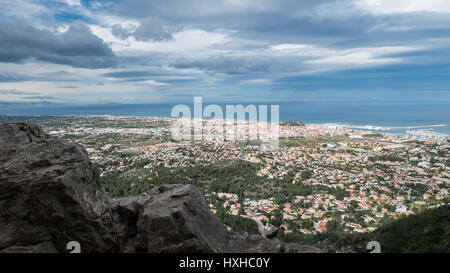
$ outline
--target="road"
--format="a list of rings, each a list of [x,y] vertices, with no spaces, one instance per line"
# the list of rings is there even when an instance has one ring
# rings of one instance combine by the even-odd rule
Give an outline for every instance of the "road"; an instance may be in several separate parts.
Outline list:
[[[260,220],[256,218],[245,215],[241,215],[242,217],[251,219],[252,220],[256,222],[257,224],[259,233],[264,237],[266,237],[265,232],[264,226]]]

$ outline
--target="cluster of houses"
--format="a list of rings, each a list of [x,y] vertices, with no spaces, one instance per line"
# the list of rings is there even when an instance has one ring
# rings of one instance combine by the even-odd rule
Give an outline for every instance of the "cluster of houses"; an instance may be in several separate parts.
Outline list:
[[[218,193],[222,199],[226,200],[223,205],[229,213],[237,215],[243,212],[247,216],[262,222],[268,234],[277,228],[283,228],[287,232],[315,233],[327,231],[327,224],[331,221],[338,221],[345,232],[367,232],[375,229],[377,222],[384,217],[395,217],[412,214],[415,207],[434,206],[447,199],[450,180],[449,149],[448,140],[443,142],[441,138],[428,138],[422,143],[415,141],[420,137],[429,136],[423,133],[416,135],[385,135],[372,138],[364,136],[370,132],[358,131],[335,125],[318,125],[286,126],[282,125],[279,137],[287,139],[325,137],[325,141],[308,145],[279,146],[275,151],[261,151],[257,146],[245,145],[231,141],[191,141],[187,140],[152,143],[135,146],[131,137],[129,145],[123,143],[96,144],[82,138],[76,140],[86,147],[92,159],[103,165],[102,175],[118,170],[133,169],[138,162],[146,162],[145,168],[160,166],[171,168],[213,164],[218,161],[226,161],[240,159],[260,165],[257,175],[270,179],[280,179],[288,183],[302,183],[306,185],[322,186],[348,193],[343,199],[326,192],[319,192],[313,195],[295,197],[294,202],[277,204],[273,198],[257,200],[245,199],[239,203],[237,196],[229,193]],[[171,132],[167,127],[146,129],[136,128],[73,128],[65,133],[81,135],[99,135],[109,133],[124,135],[141,134],[156,137],[168,136]],[[270,225],[274,212],[282,211],[283,224],[279,227]],[[352,210],[366,212],[358,220],[350,215]],[[326,137],[347,136],[351,138],[327,142]],[[291,221],[298,225],[288,225]],[[305,227],[304,222],[312,223]],[[309,176],[303,175],[307,171]]]

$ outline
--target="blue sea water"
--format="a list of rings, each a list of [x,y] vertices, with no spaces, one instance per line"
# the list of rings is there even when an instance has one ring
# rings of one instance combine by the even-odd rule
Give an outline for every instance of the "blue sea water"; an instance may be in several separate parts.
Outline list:
[[[450,134],[450,102],[443,102],[295,102],[265,103],[255,103],[255,105],[279,105],[280,121],[298,120],[307,123],[334,123],[359,126],[405,127],[443,124],[447,126],[426,128],[441,133]],[[0,107],[0,115],[30,115],[37,116],[74,115],[106,115],[131,116],[170,117],[172,108],[176,103],[148,103],[146,104],[114,104],[92,105],[54,105],[10,107]],[[220,105],[225,113],[225,104],[221,103]],[[185,104],[192,107],[192,103]],[[204,103],[203,108],[208,104]]]

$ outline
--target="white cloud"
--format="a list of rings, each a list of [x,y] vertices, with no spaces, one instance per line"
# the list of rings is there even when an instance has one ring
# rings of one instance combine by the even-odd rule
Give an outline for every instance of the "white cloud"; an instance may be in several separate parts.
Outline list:
[[[368,52],[352,52],[350,53],[345,53],[331,56],[319,59],[314,60],[306,61],[306,63],[315,64],[319,64],[342,65],[363,65],[384,64],[400,63],[403,60],[399,58],[379,58],[375,57],[372,53]]]
[[[450,1],[446,0],[358,0],[354,3],[360,7],[374,13],[393,13],[416,12],[424,11],[433,12],[450,12]]]
[[[147,85],[152,87],[156,87],[165,86],[169,85],[169,84],[161,82],[160,82],[153,80],[148,80],[141,82],[142,84]]]
[[[80,0],[66,0],[66,2],[68,5],[75,6],[79,6],[81,5]]]
[[[41,5],[36,4],[26,0],[17,0],[13,1],[9,0],[0,0],[0,15],[6,17],[10,17],[14,18],[16,16],[20,13],[20,18],[28,20],[33,20],[40,16],[48,16],[52,13],[49,9]]]
[[[326,48],[313,45],[295,44],[280,44],[270,47],[269,52],[271,51],[278,56],[294,56],[306,58],[305,63],[314,64],[331,64],[335,65],[340,64],[370,65],[377,64],[385,64],[398,63],[403,61],[403,59],[398,57],[393,57],[387,58],[383,56],[394,54],[402,53],[419,50],[421,48],[415,47],[406,47],[402,46],[386,47],[377,47],[353,48],[341,50]]]
[[[93,33],[109,44],[114,52],[125,52],[134,55],[138,55],[144,52],[175,53],[191,54],[200,53],[205,54],[205,50],[212,46],[226,43],[230,40],[229,33],[225,32],[212,32],[194,29],[188,29],[173,34],[173,40],[156,42],[150,41],[137,41],[132,37],[122,40],[112,34],[110,28],[98,26],[99,25],[90,25],[89,27]]]
[[[243,80],[239,83],[244,84],[248,84],[252,85],[257,84],[259,85],[264,84],[269,84],[273,82],[269,79],[250,79],[248,80]]]

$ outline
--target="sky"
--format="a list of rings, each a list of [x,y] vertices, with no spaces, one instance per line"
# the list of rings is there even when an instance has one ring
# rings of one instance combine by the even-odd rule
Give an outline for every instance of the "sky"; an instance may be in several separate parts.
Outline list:
[[[0,102],[23,103],[115,103],[182,102],[192,101],[194,96],[203,96],[204,101],[221,102],[309,101],[450,101],[450,1],[446,0],[184,0],[114,0],[110,1],[88,0],[0,0]]]

